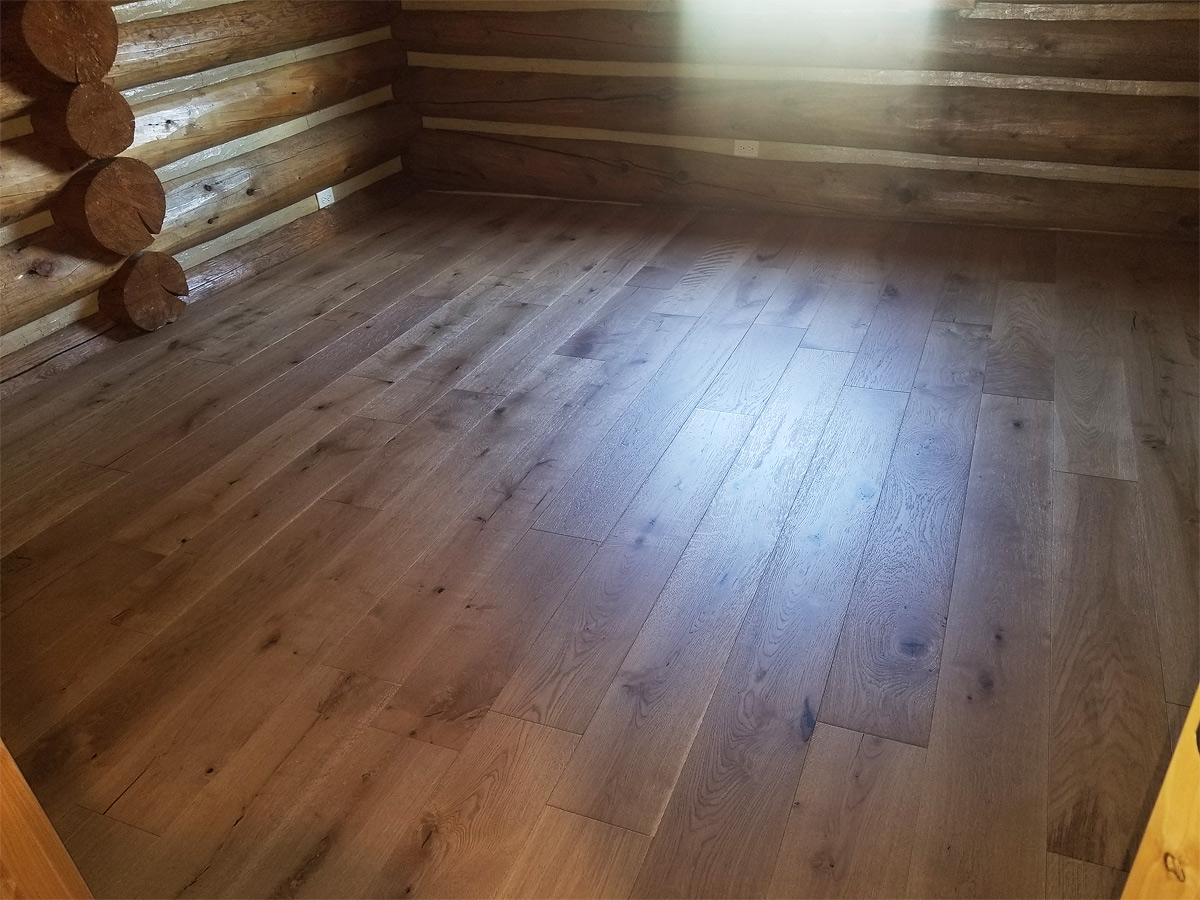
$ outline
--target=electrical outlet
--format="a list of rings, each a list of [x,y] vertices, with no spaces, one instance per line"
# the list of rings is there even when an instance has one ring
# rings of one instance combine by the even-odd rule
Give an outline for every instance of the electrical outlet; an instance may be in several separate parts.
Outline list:
[[[756,158],[759,154],[759,142],[751,140],[735,140],[734,145],[734,155],[740,157],[751,157]]]

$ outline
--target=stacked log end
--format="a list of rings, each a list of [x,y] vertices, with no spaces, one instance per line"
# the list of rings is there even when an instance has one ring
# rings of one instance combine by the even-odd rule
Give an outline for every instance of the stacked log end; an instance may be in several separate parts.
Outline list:
[[[188,284],[183,269],[173,257],[159,252],[145,252],[129,258],[118,272],[99,290],[100,310],[115,321],[133,325],[145,331],[153,331],[175,320],[186,308],[185,302],[180,298],[188,293]]]
[[[98,81],[53,88],[35,107],[31,117],[34,130],[41,138],[54,145],[75,152],[92,159],[103,159],[117,156],[133,144],[135,129],[135,119],[131,107],[118,91],[106,83]]]
[[[162,227],[166,209],[165,191],[155,172],[141,161],[126,157],[97,160],[72,177],[57,199],[54,208],[54,220],[84,243],[120,256],[128,256],[148,248]]]
[[[109,4],[90,0],[29,0],[21,10],[19,26],[22,41],[32,57],[50,74],[63,82],[82,83],[99,81],[107,74],[117,56],[118,28],[115,16]]]
[[[28,0],[19,10],[16,23],[24,53],[57,82],[46,88],[30,117],[36,134],[47,143],[94,160],[75,174],[53,202],[54,222],[89,251],[104,257],[131,257],[100,291],[100,310],[117,320],[151,331],[177,318],[186,305],[179,298],[188,292],[183,270],[169,255],[144,252],[162,229],[166,210],[165,190],[155,171],[143,161],[118,156],[134,142],[134,113],[117,89],[101,81],[113,66],[118,51],[118,27],[111,5],[97,0]]]

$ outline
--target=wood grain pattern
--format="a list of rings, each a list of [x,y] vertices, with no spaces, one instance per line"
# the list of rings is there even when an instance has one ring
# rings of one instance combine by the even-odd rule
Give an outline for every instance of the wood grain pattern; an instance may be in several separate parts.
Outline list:
[[[761,585],[741,628],[662,819],[635,888],[636,896],[763,896],[766,892],[801,768],[804,764],[835,646],[905,407],[904,395],[848,388],[839,400]]]
[[[596,552],[594,543],[532,529],[484,585],[458,612],[373,722],[376,727],[461,751],[522,658],[529,643],[538,635]]]
[[[1135,484],[1111,479],[1056,473],[1053,480],[1053,561],[1054,599],[1052,630],[1048,816],[1048,846],[1053,852],[1126,871],[1133,859],[1145,814],[1146,798],[1154,793],[1167,740],[1161,668],[1152,662],[1157,659],[1157,638],[1149,599],[1143,537],[1137,522],[1137,493]]]
[[[912,835],[904,824],[912,821],[919,801],[909,787],[920,774],[924,753],[920,748],[823,724],[818,724],[796,793],[768,896],[773,898],[826,897],[892,897],[902,895]]]
[[[940,665],[943,636],[979,404],[985,343],[983,329],[974,326],[940,325],[931,330],[897,442],[860,575],[855,587],[819,717],[823,721],[922,746],[927,743]]]
[[[262,276],[195,305],[172,327],[121,342],[3,398],[3,556],[0,560],[0,728],[97,896],[629,896],[1104,896],[1120,882],[1184,714],[1176,700],[1194,671],[1197,348],[1196,266],[1169,241],[674,209],[457,194],[416,194],[402,183],[320,227],[338,231]],[[1053,472],[1055,403],[981,391],[1001,283],[1046,295],[1058,328],[1040,334],[1045,359],[1098,356],[1124,373],[1118,395],[1081,369],[1069,403],[1103,395],[1128,421],[1138,481]],[[891,286],[901,300],[874,304],[855,352],[797,347],[833,286]],[[534,527],[566,495],[579,519],[602,524],[599,542]],[[859,715],[928,749],[821,720]],[[901,645],[911,632],[931,651],[914,664]],[[472,371],[493,394],[459,387]],[[893,389],[848,387],[850,374]]]
[[[999,288],[985,375],[984,390],[989,393],[1046,400],[1054,399],[1055,382],[1054,349],[1057,332],[1056,298],[1053,288],[1037,283],[1018,283],[1003,281]]]
[[[370,891],[391,895],[445,897],[475,897],[492,895],[501,888],[520,851],[534,831],[536,818],[579,738],[575,735],[490,712],[468,745],[438,783],[433,795],[406,831]]]
[[[990,895],[1018,897],[1055,896],[1043,879],[1046,838],[1046,748],[1049,736],[1050,554],[1051,403],[983,395],[948,616],[942,664],[924,768],[918,781],[922,802],[916,825],[907,890],[912,897],[956,897]],[[1008,741],[996,742],[984,737],[1018,717],[1023,725]]]
[[[4,817],[7,823],[4,833],[3,871],[0,880],[5,896],[40,900],[44,898],[92,898],[91,893],[17,768],[7,748],[0,743],[0,773],[3,777]]]
[[[1137,465],[1123,361],[1118,357],[1058,352],[1055,356],[1055,393],[1054,466],[1057,471],[1137,481]]]
[[[525,137],[426,129],[411,144],[408,170],[425,188],[561,196],[602,201],[672,203],[730,207],[769,213],[834,214],[877,218],[1152,234],[1187,240],[1195,239],[1200,224],[1195,212],[1196,191],[1188,188],[1081,182],[976,171],[935,170],[875,164],[850,164],[764,159],[753,160],[670,147],[574,138]]]
[[[403,10],[393,26],[393,35],[408,51],[545,58],[668,61],[685,58],[764,65],[794,65],[798,58],[810,65],[1048,74],[1085,77],[1195,80],[1198,43],[1190,23],[1167,21],[1126,22],[1115,33],[1102,22],[965,19],[945,13],[926,19],[926,14],[900,11],[865,19],[851,10],[846,15],[801,9],[785,12],[766,6],[755,15],[734,15],[732,10],[714,8],[709,19],[689,32],[679,12],[646,13],[617,10],[580,10],[537,12],[476,12],[469,16],[429,10]],[[1155,59],[1147,59],[1144,48],[1156,47]]]
[[[1115,900],[1121,896],[1127,873],[1117,869],[1113,869],[1054,853],[1048,853],[1046,864],[1046,897],[1057,897],[1066,900]]]
[[[507,880],[497,896],[503,898],[543,898],[547,900],[587,900],[627,895],[649,840],[646,836],[547,806]]]
[[[817,435],[830,416],[851,360],[847,354],[810,351],[797,353],[737,459],[600,704],[551,800],[555,806],[648,834],[660,820],[731,646],[818,442]]]
[[[414,67],[403,72],[395,90],[426,116],[730,138],[751,136],[758,140],[888,149],[985,158],[1017,158],[1101,165],[1137,165],[1164,168],[1189,168],[1196,158],[1198,136],[1190,99],[1179,97],[1143,97],[966,87],[880,85],[658,77],[577,75],[530,72],[493,72]]]
[[[238,6],[216,5],[121,23],[117,52],[107,78],[121,90],[267,55],[374,28],[389,21],[390,11],[378,5],[332,0],[314,3],[268,0],[245,0]]]
[[[581,734],[603,697],[603,690],[616,672],[754,422],[749,417],[696,410],[672,442],[558,610],[546,624],[502,690],[494,708],[502,712]]]

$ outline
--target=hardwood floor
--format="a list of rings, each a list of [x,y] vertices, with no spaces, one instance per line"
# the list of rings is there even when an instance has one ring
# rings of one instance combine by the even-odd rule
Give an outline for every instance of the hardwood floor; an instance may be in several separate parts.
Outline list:
[[[97,896],[648,897],[1100,897],[1119,891],[1198,672],[1198,284],[1195,246],[1110,237],[815,219],[424,193],[213,300],[162,331],[120,344],[3,401],[0,732]]]

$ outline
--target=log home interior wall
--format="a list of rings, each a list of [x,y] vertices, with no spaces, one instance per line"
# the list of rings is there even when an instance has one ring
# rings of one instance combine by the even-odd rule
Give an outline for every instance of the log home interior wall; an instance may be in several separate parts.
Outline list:
[[[105,81],[121,91],[137,118],[133,145],[124,154],[153,166],[166,189],[166,220],[151,249],[174,255],[187,271],[194,300],[329,233],[315,220],[293,229],[286,244],[263,245],[251,260],[238,249],[402,169],[397,135],[406,129],[407,113],[392,101],[391,84],[403,58],[392,46],[389,26],[395,10],[392,4],[329,0],[290,3],[283,0],[138,0],[113,5],[120,26],[117,58]],[[102,335],[113,323],[97,313],[97,292],[120,264],[81,252],[77,241],[54,221],[51,205],[77,167],[34,131],[30,113],[35,113],[41,85],[29,72],[6,66],[0,86],[4,171],[0,200],[0,262],[3,374],[11,378],[38,362]],[[52,334],[51,346],[29,346]]]
[[[126,97],[138,118],[131,156],[154,166],[167,191],[167,218],[152,249],[175,255],[188,271],[195,300],[247,270],[234,250],[402,167],[421,187],[634,202],[679,202],[762,210],[1151,234],[1194,240],[1197,235],[1198,4],[1193,2],[1015,3],[939,0],[918,14],[861,1],[832,15],[802,5],[746,6],[705,0],[491,0],[360,1],[136,0],[114,4],[120,26],[118,57],[106,80]],[[79,254],[47,209],[72,171],[30,128],[36,89],[9,74],[0,93],[3,145],[0,378],[7,378],[92,339],[111,325],[96,313],[96,292],[116,268]],[[264,247],[256,269],[329,233],[313,221]],[[738,158],[736,140],[756,141],[758,158]],[[415,104],[423,126],[409,148],[415,125],[407,104]]]
[[[886,12],[881,4],[852,4],[832,12],[801,4],[743,5],[711,2],[607,3],[588,10],[547,3],[456,3],[410,0],[396,23],[396,36],[410,55],[396,90],[416,103],[426,128],[413,148],[410,170],[423,185],[634,201],[662,200],[765,210],[1196,236],[1197,84],[1197,5],[1190,3],[1051,4],[938,2],[933,11]],[[758,141],[758,159],[735,158],[737,139]]]

